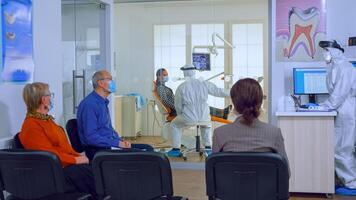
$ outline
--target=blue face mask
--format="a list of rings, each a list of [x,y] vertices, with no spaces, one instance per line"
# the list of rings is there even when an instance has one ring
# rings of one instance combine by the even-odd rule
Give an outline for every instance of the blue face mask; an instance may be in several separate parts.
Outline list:
[[[167,76],[163,76],[163,82],[168,82],[169,81],[169,77]]]
[[[116,84],[114,80],[112,80],[109,82],[108,91],[111,93],[115,93],[116,91]]]
[[[51,93],[50,98],[50,103],[47,107],[48,111],[49,111],[53,110],[54,106],[54,95],[55,94]]]
[[[49,112],[50,111],[54,108],[54,98],[55,97],[51,96],[49,108]]]

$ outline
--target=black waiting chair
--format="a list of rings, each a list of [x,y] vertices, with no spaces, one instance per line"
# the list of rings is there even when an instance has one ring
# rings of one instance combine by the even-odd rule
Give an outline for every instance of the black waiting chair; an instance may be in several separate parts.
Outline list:
[[[4,196],[4,192],[3,185],[1,179],[0,180],[0,200],[5,200]]]
[[[284,159],[279,155],[275,153],[239,152],[223,152],[210,155],[206,161],[206,190],[209,200],[287,200],[289,197],[289,180],[288,165]]]
[[[84,151],[84,148],[82,144],[81,143],[79,136],[77,124],[77,120],[75,119],[70,119],[66,124],[66,130],[71,144],[73,148],[76,152],[81,153]]]
[[[173,196],[172,174],[169,160],[165,155],[157,152],[127,152],[103,151],[98,153],[94,156],[93,163],[93,168],[97,194],[104,199],[117,200],[182,200],[187,198]]]
[[[11,148],[14,149],[24,149],[24,148],[19,138],[19,134],[21,133],[17,133],[14,137],[11,144]],[[4,193],[4,188],[1,178],[0,179],[0,200],[5,200]]]
[[[12,149],[24,149],[24,147],[21,142],[19,136],[20,132],[16,134],[13,139],[12,144]]]
[[[65,182],[62,168],[58,159],[57,156],[49,152],[42,151],[20,150],[9,149],[0,151],[0,182],[4,191],[5,191],[11,194],[5,200],[59,200],[90,199],[90,194],[72,193],[64,193]]]

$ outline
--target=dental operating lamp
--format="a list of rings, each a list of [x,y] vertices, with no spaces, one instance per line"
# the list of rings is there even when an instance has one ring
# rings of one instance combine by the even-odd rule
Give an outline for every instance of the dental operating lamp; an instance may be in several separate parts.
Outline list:
[[[200,45],[194,46],[192,52],[195,53],[195,50],[198,49],[207,49],[209,53],[214,55],[217,56],[218,54],[217,48],[218,49],[232,49],[236,47],[222,37],[217,33],[213,33],[212,36],[212,44],[214,45]],[[219,76],[224,74],[224,72],[221,72],[205,80],[207,81],[211,80]],[[216,38],[217,38],[224,42],[224,45],[216,45]],[[226,75],[225,73],[226,78],[225,81],[230,82],[232,79],[232,75]],[[172,81],[177,81],[184,80],[184,78],[175,78],[173,77]]]
[[[217,56],[218,54],[217,48],[218,49],[226,49],[230,48],[232,49],[236,47],[222,37],[217,33],[213,33],[212,36],[212,41],[213,45],[198,45],[193,47],[193,53],[194,53],[196,49],[207,49],[209,53],[214,55]],[[219,45],[216,45],[215,39],[216,37],[222,41],[224,42],[224,44],[223,46]]]
[[[217,33],[216,32],[212,34],[212,44],[214,45],[198,45],[193,47],[193,53],[195,53],[195,50],[198,49],[207,49],[209,53],[214,55],[217,56],[218,54],[218,49],[232,49],[236,47],[222,37]],[[232,78],[232,75],[228,75],[223,73],[225,72],[221,72],[205,80],[208,81],[209,81],[221,75],[224,75],[224,80],[227,82],[231,82]],[[216,45],[216,38],[220,39],[224,43],[223,47],[222,45]]]

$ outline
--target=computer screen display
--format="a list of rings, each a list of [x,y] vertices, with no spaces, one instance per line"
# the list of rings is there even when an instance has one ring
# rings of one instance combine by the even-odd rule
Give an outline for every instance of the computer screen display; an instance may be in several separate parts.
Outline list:
[[[210,63],[210,54],[208,53],[193,53],[192,58],[193,62],[193,66],[198,70],[205,71],[209,71],[211,70]]]
[[[350,61],[354,68],[355,67],[356,69],[356,61]]]
[[[326,85],[326,69],[324,68],[294,68],[293,70],[294,86],[294,94],[300,95],[309,94],[328,94],[328,91]]]

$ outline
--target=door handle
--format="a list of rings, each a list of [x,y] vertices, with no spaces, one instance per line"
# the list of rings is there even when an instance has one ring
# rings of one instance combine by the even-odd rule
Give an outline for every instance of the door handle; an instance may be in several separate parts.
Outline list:
[[[86,77],[85,74],[85,70],[82,70],[82,75],[78,75],[77,72],[77,70],[73,70],[73,85],[72,90],[73,88],[72,92],[73,98],[73,114],[77,113],[76,112],[76,110],[78,106],[76,105],[77,101],[77,92],[76,94],[77,88],[77,84],[76,80],[78,79],[82,79],[83,97],[84,99],[85,95],[86,87],[85,83],[86,81],[85,82]]]

